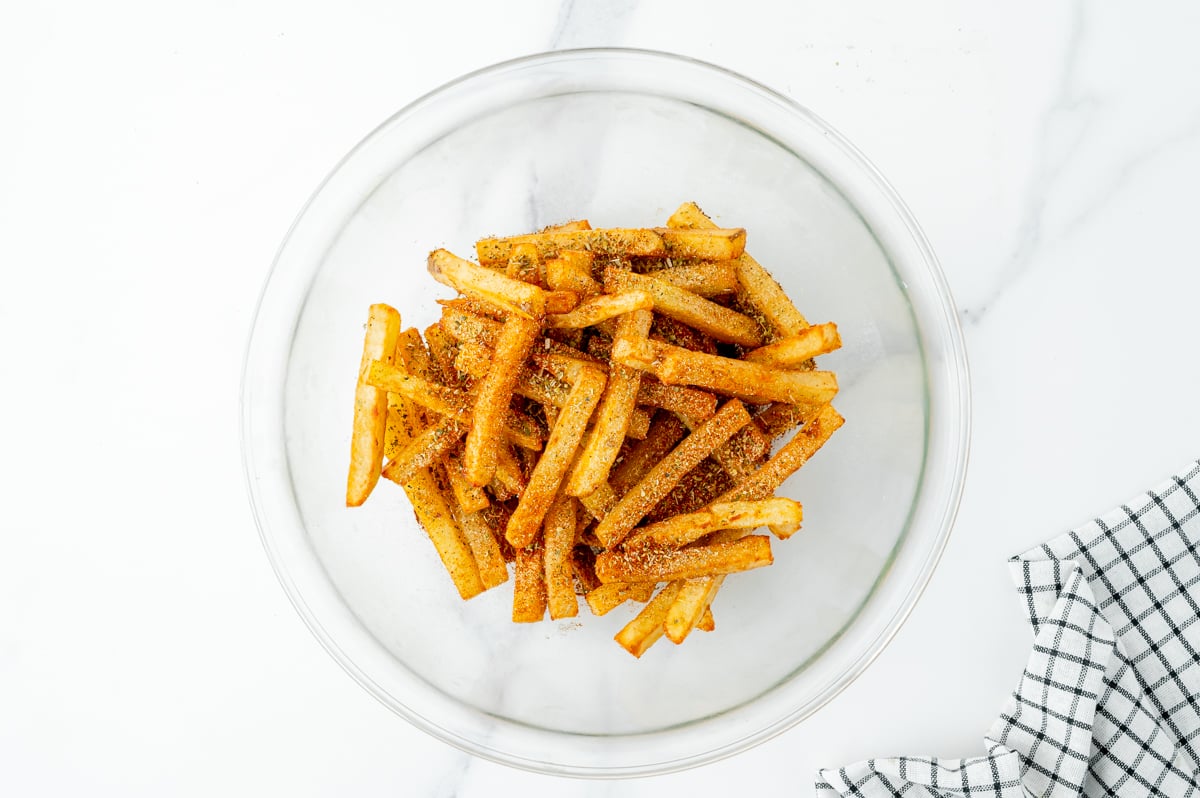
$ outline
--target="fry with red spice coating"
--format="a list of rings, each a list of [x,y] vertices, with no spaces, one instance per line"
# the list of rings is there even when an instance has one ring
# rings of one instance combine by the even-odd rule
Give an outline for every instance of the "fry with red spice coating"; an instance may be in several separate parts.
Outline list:
[[[539,541],[527,547],[517,548],[515,554],[513,611],[512,620],[517,623],[538,623],[544,618],[547,605],[547,595],[544,570],[544,551]]]
[[[381,473],[387,417],[388,402],[386,393],[368,381],[368,371],[373,362],[392,363],[401,325],[400,313],[386,304],[375,304],[370,307],[356,387],[346,499],[347,506],[359,506],[365,501],[377,483]]]
[[[454,288],[461,293],[477,298],[509,313],[513,313],[535,320],[542,318],[547,311],[545,292],[537,286],[514,279],[494,270],[470,262],[440,248],[429,255],[427,263],[429,272],[437,281]],[[507,262],[507,256],[501,262]]]
[[[642,275],[610,266],[604,269],[604,286],[610,292],[640,290],[650,294],[655,311],[684,323],[719,340],[755,348],[763,343],[759,325],[751,318],[659,279],[654,274]]]
[[[592,613],[598,616],[603,616],[626,601],[647,602],[652,597],[656,586],[654,582],[637,583],[611,582],[606,584],[602,584],[586,593],[585,599]]]
[[[486,513],[481,511],[472,513],[459,513],[458,518],[459,524],[475,558],[479,574],[484,590],[490,589],[508,580],[507,566],[494,532],[487,520]]]
[[[653,423],[644,440],[639,441],[610,472],[609,483],[612,490],[621,495],[628,491],[629,487],[641,480],[653,466],[663,459],[689,431],[676,415],[665,413],[658,413],[653,419]]]
[[[473,484],[481,486],[489,483],[494,475],[496,460],[496,449],[505,417],[509,412],[509,404],[522,367],[540,333],[539,324],[513,314],[505,323],[498,338],[492,364],[484,378],[478,383],[470,430],[467,435],[463,461],[467,477]]]
[[[716,412],[717,397],[708,392],[677,385],[666,385],[656,382],[643,381],[639,390],[637,398],[638,403],[667,410],[680,415],[697,424],[704,422]]]
[[[844,422],[843,417],[830,405],[826,405],[798,431],[796,435],[755,472],[720,497],[718,501],[746,501],[765,498],[772,495],[788,477],[802,467]]]
[[[546,316],[545,325],[553,329],[578,329],[594,326],[613,318],[639,310],[651,310],[654,306],[653,299],[649,293],[639,290],[631,290],[610,294],[602,294],[586,300],[569,313]]]
[[[578,603],[574,585],[572,558],[576,537],[576,501],[572,498],[560,495],[551,506],[544,521],[543,546],[548,609],[552,620],[576,616],[578,612]]]
[[[682,514],[639,528],[625,540],[623,546],[627,549],[643,545],[678,548],[693,542],[710,533],[722,529],[751,529],[769,524],[780,539],[786,539],[799,529],[803,517],[801,505],[790,498],[773,497],[768,499],[749,501],[717,502],[697,512]]]
[[[608,550],[596,556],[596,575],[603,582],[629,582],[670,581],[738,572],[770,565],[773,560],[768,536],[752,535],[737,540],[675,549],[645,546],[622,550]]]
[[[392,481],[401,484],[407,483],[418,469],[432,467],[438,464],[466,433],[467,427],[453,418],[443,417],[436,423],[428,427],[410,440],[383,469],[382,475]]]
[[[744,360],[782,368],[797,368],[814,357],[831,352],[841,347],[842,343],[836,324],[831,322],[813,325],[794,335],[779,339],[773,343],[757,348],[745,354]]]
[[[736,292],[739,285],[737,275],[737,260],[701,261],[672,265],[652,272],[654,278],[702,297],[709,297],[730,294]]]

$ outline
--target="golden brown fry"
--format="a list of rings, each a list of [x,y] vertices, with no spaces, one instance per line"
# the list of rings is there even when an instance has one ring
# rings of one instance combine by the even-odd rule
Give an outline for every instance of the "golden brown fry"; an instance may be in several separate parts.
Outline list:
[[[716,339],[668,316],[656,313],[649,337],[653,340],[659,341],[695,351],[711,354],[719,354]]]
[[[442,248],[429,254],[428,270],[437,281],[454,288],[464,294],[475,297],[504,310],[535,320],[543,317],[547,311],[545,292],[537,286],[510,278],[505,275],[458,257]],[[507,255],[500,262],[507,262]]]
[[[665,254],[672,258],[679,258],[703,260],[727,260],[739,258],[743,254],[746,240],[746,231],[740,228],[724,229],[713,228],[687,230],[667,227],[654,229],[663,238]]]
[[[457,305],[444,305],[440,325],[447,334],[461,343],[493,349],[502,327],[502,323]]]
[[[695,629],[707,632],[711,632],[715,630],[715,623],[710,606],[705,608],[704,612],[695,627]]]
[[[575,309],[579,303],[580,299],[580,295],[573,291],[551,291],[546,293],[546,301],[545,306],[547,314],[565,314]]]
[[[544,575],[544,551],[541,543],[537,542],[527,547],[517,548],[514,571],[514,592],[512,621],[518,623],[539,623],[545,615],[547,603],[547,593]]]
[[[615,364],[610,371],[609,377],[592,429],[588,433],[564,490],[570,496],[586,496],[598,489],[606,480],[626,436],[639,391],[641,372]],[[639,308],[621,317],[617,329],[618,338],[645,338],[652,319],[649,309]]]
[[[604,290],[611,292],[641,290],[651,295],[655,311],[684,323],[719,340],[738,344],[744,346],[756,347],[762,345],[762,337],[758,324],[752,319],[657,278],[655,274],[641,275],[610,266],[604,269]]]
[[[571,312],[557,315],[547,315],[545,322],[549,328],[578,329],[597,325],[604,321],[639,310],[651,310],[654,306],[650,293],[639,290],[630,290],[617,293],[599,295],[584,302]]]
[[[522,364],[519,371],[513,392],[544,405],[560,407],[565,403],[569,390],[568,386],[548,374],[532,370]],[[475,379],[481,379],[486,375],[492,363],[493,357],[492,351],[478,345],[465,343],[461,345],[455,359],[456,368]]]
[[[515,385],[520,375],[520,371],[540,332],[539,324],[514,314],[506,321],[498,338],[492,364],[486,375],[479,383],[464,451],[464,466],[467,477],[473,484],[481,486],[489,483],[494,475],[496,460],[496,449]]]
[[[434,466],[454,447],[466,432],[467,426],[450,417],[444,417],[439,421],[411,439],[383,469],[382,475],[390,480],[402,484],[409,482],[415,474],[417,470]]]
[[[830,405],[826,405],[786,444],[759,469],[720,497],[718,501],[746,501],[765,498],[773,494],[791,474],[798,470],[829,438],[844,422],[843,417]]]
[[[739,229],[682,230],[667,228],[645,229],[623,229],[616,228],[581,231],[560,231],[502,238],[482,239],[475,246],[480,263],[487,266],[505,263],[516,245],[524,243],[534,243],[543,259],[550,258],[565,250],[583,250],[598,254],[631,257],[676,257],[709,260],[725,260],[737,258],[742,254],[745,244],[745,230]]]
[[[747,425],[726,443],[714,451],[712,456],[735,482],[744,478],[758,468],[770,453],[772,439],[766,435],[756,423]]]
[[[643,479],[653,466],[663,459],[689,431],[675,415],[660,413],[655,416],[653,424],[646,437],[631,449],[624,459],[611,470],[609,481],[612,490],[618,495],[623,495],[633,485]]]
[[[613,348],[613,360],[624,365],[651,371],[664,383],[695,385],[758,404],[777,401],[794,404],[821,404],[832,400],[838,389],[836,375],[827,371],[791,371],[724,357],[703,354],[651,341],[629,353]]]
[[[506,275],[510,278],[537,285],[542,284],[542,263],[536,247],[526,244],[514,247],[508,259],[506,267]]]
[[[563,290],[575,292],[582,297],[592,297],[602,293],[602,285],[591,276],[592,266],[591,253],[564,251],[556,258],[546,261],[545,266],[547,286],[554,290]]]
[[[703,423],[715,413],[718,399],[711,393],[681,386],[669,386],[657,382],[643,381],[637,396],[638,404],[661,408],[683,416],[691,424]]]
[[[618,581],[625,582],[669,581],[743,571],[765,566],[772,562],[769,536],[751,535],[735,541],[722,542],[673,550],[650,546],[639,547],[626,550],[610,550],[597,555],[595,572],[603,583]]]
[[[738,277],[742,292],[746,298],[763,316],[779,336],[795,335],[808,326],[806,319],[797,309],[780,286],[758,262],[746,253],[741,253],[738,262]],[[693,203],[687,201],[668,219],[668,226],[673,228],[698,230],[715,228],[716,224]]]
[[[750,529],[769,524],[780,539],[785,539],[799,529],[802,519],[802,505],[789,498],[773,497],[768,499],[749,501],[719,502],[696,512],[678,515],[638,529],[624,541],[623,546],[627,549],[642,545],[653,545],[670,548],[682,547],[720,529]]]
[[[509,444],[502,442],[497,448],[497,457],[495,474],[491,487],[496,497],[502,501],[518,496],[524,491],[527,481],[520,463],[514,454]]]
[[[599,401],[606,381],[602,372],[582,361],[575,361],[559,356],[550,356],[551,365],[561,370],[565,376],[572,376],[572,387],[568,400],[551,432],[545,448],[532,473],[529,482],[507,526],[506,537],[514,547],[524,547],[534,539],[566,473],[572,462],[593,410]]]
[[[650,411],[644,408],[640,408],[635,406],[630,415],[629,424],[626,431],[626,437],[632,439],[640,441],[645,439],[649,433],[652,415]]]
[[[822,405],[793,405],[785,403],[773,403],[755,416],[756,425],[761,429],[767,437],[773,440],[780,437],[814,416],[821,410]]]
[[[595,490],[579,499],[581,504],[594,519],[601,520],[616,506],[619,499],[607,482],[602,482]]]
[[[546,515],[544,523],[544,554],[545,576],[549,613],[552,620],[576,616],[579,611],[572,570],[572,555],[576,538],[576,501],[572,498],[560,495],[555,500]]]
[[[553,232],[563,232],[574,231],[591,230],[592,228],[588,220],[583,219],[579,220],[573,220],[557,224],[544,227],[540,232],[544,233]]]
[[[737,260],[697,261],[681,265],[674,265],[652,272],[654,278],[703,297],[717,296],[734,293],[738,289]]]
[[[470,410],[469,397],[463,392],[422,378],[380,361],[373,361],[367,375],[370,384],[389,392],[403,396],[413,402],[439,414],[448,416],[470,424]],[[505,417],[502,432],[505,438],[518,445],[535,451],[540,449],[542,444],[542,433],[532,419],[510,410]]]
[[[633,583],[613,582],[606,584],[601,584],[586,593],[585,599],[593,615],[602,616],[626,601],[635,601],[642,603],[650,600],[656,587],[656,583]]]
[[[745,355],[745,360],[781,368],[797,368],[812,358],[831,352],[841,347],[842,342],[835,323],[823,323],[810,326],[798,333],[778,340],[771,344],[752,350]]]
[[[654,466],[641,482],[632,486],[613,509],[596,525],[596,535],[607,548],[619,543],[633,528],[679,481],[682,477],[750,420],[749,415],[741,402],[735,399],[728,402],[708,421],[688,436],[668,455]],[[643,579],[626,581],[648,581]]]
[[[663,635],[666,615],[680,588],[679,583],[673,582],[664,587],[642,610],[639,614],[617,633],[614,639],[631,654],[639,658]]]
[[[445,384],[455,384],[459,383],[458,374],[454,364],[458,343],[445,333],[438,322],[426,328],[424,336],[429,351],[437,370],[437,377]]]
[[[393,360],[401,325],[400,313],[383,303],[370,306],[355,396],[346,501],[347,506],[359,506],[365,501],[377,483],[381,473],[387,417],[388,403],[386,392],[369,383],[367,379],[370,366],[374,361],[390,364]]]
[[[490,503],[487,493],[479,487],[471,484],[466,478],[461,460],[461,446],[457,446],[446,455],[444,462],[445,473],[455,499],[459,508],[463,513],[468,514],[480,511],[488,507]],[[507,449],[506,443],[503,448]]]
[[[484,590],[490,589],[508,580],[508,572],[505,560],[494,531],[487,521],[486,513],[481,511],[472,513],[459,513],[458,518],[460,526],[475,557],[479,574]]]
[[[681,479],[677,486],[648,513],[645,519],[646,523],[655,523],[677,515],[694,512],[702,509],[735,484],[721,465],[711,457],[704,460]]]
[[[722,578],[702,577],[685,580],[667,612],[664,627],[667,638],[676,644],[680,644],[699,623],[721,584]]]
[[[474,555],[462,531],[454,519],[449,504],[437,480],[429,469],[420,469],[404,487],[419,523],[428,535],[462,598],[467,600],[484,590]]]

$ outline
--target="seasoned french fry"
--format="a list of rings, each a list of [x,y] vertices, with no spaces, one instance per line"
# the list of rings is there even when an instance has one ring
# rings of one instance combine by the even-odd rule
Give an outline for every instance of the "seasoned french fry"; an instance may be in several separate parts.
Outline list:
[[[711,417],[716,412],[717,398],[713,394],[681,386],[668,386],[658,382],[642,381],[637,398],[638,404],[661,408],[678,414],[695,423],[701,423]]]
[[[735,482],[746,477],[762,464],[770,452],[772,440],[760,428],[757,424],[752,423],[745,426],[725,444],[715,450],[712,456]]]
[[[680,588],[679,582],[672,582],[664,587],[642,610],[639,614],[617,633],[614,639],[632,655],[639,658],[663,635],[666,615]]]
[[[689,431],[675,415],[660,413],[645,438],[632,448],[622,461],[610,471],[609,483],[617,495],[623,495],[633,485],[643,479],[653,466],[663,459]]]
[[[775,440],[806,421],[820,411],[822,405],[773,403],[755,416],[756,425],[760,427],[768,438]]]
[[[405,417],[409,413],[419,413],[402,397],[385,392],[387,399],[387,416],[384,439],[384,457],[388,460],[394,459],[409,441]],[[393,362],[404,363],[405,353],[409,348],[422,346],[419,332],[412,327],[399,333],[394,351]],[[423,422],[423,415],[413,421]]]
[[[467,430],[466,425],[448,417],[443,417],[439,422],[427,428],[411,439],[383,469],[382,475],[390,480],[402,484],[409,482],[418,469],[433,467],[458,443]]]
[[[518,623],[538,623],[544,618],[547,605],[547,593],[544,575],[544,549],[539,541],[529,546],[517,548],[514,572],[514,593],[512,621]]]
[[[544,405],[559,407],[565,404],[570,388],[550,375],[532,370],[523,365],[519,369],[514,389],[515,393]],[[486,375],[492,363],[493,357],[492,351],[478,345],[465,343],[460,345],[455,361],[456,368],[461,372],[475,379],[481,379]]]
[[[446,497],[433,474],[426,468],[417,471],[413,478],[404,486],[417,519],[428,535],[462,598],[467,600],[484,590],[474,555],[467,540],[455,520]]]
[[[447,334],[461,343],[493,349],[502,327],[502,323],[459,306],[455,305],[444,305],[440,325]]]
[[[628,549],[643,545],[678,548],[693,542],[710,533],[725,528],[750,529],[769,524],[780,539],[785,539],[799,529],[802,518],[802,505],[789,498],[775,497],[767,499],[752,501],[719,502],[697,512],[679,515],[638,529],[624,541],[623,546]]]
[[[537,286],[510,278],[505,275],[458,257],[441,248],[429,254],[428,270],[437,281],[454,288],[464,294],[478,298],[510,313],[514,313],[535,320],[543,317],[547,311],[545,292]],[[512,247],[500,262],[506,262]]]
[[[493,362],[486,375],[479,383],[464,453],[464,466],[467,477],[473,484],[481,486],[489,483],[494,475],[499,434],[509,410],[510,400],[522,367],[540,333],[539,324],[514,314],[506,321],[497,341]]]
[[[457,503],[462,512],[467,514],[480,511],[490,506],[490,501],[486,492],[479,487],[471,484],[466,478],[461,460],[461,446],[457,446],[446,455],[443,463],[445,470],[446,476]],[[503,447],[507,449],[506,443]]]
[[[551,432],[545,448],[530,477],[529,482],[510,520],[505,535],[514,547],[524,547],[534,539],[566,473],[572,462],[593,410],[599,401],[606,381],[601,371],[581,361],[571,361],[575,366],[562,362],[570,359],[550,355],[554,365],[566,371],[573,371],[572,387],[568,400]]]
[[[610,266],[604,270],[604,287],[609,292],[642,290],[651,295],[655,311],[678,320],[719,340],[746,346],[755,347],[762,345],[762,336],[757,323],[749,317],[712,302],[686,290],[659,279],[654,274],[641,275]]]
[[[695,229],[687,230],[667,227],[654,229],[662,237],[666,255],[673,258],[686,258],[702,260],[727,260],[739,258],[744,252],[746,237],[745,230],[740,228],[728,229]]]
[[[470,424],[470,410],[469,399],[464,392],[432,382],[380,361],[373,361],[368,374],[368,383],[386,391],[401,395],[413,402],[435,412]],[[505,438],[524,448],[539,450],[542,444],[542,434],[533,421],[510,410],[505,416],[502,432]]]
[[[797,333],[751,351],[746,354],[744,360],[782,368],[795,368],[814,357],[831,352],[841,347],[842,342],[835,323],[823,323],[810,326]]]
[[[383,303],[370,306],[355,396],[346,500],[347,506],[359,506],[365,501],[377,483],[381,473],[388,406],[386,393],[369,383],[367,377],[371,362],[392,363],[401,324],[400,313]]]
[[[743,252],[738,259],[738,277],[742,292],[752,305],[762,314],[778,335],[784,337],[797,334],[809,325],[780,286],[754,258]],[[668,227],[696,230],[717,228],[714,222],[691,201],[680,206],[668,221]]]
[[[769,536],[751,535],[735,541],[693,546],[674,550],[650,546],[646,546],[623,550],[608,550],[596,556],[596,576],[604,583],[617,581],[626,582],[669,581],[743,571],[765,566],[772,562]]]
[[[717,343],[716,339],[671,317],[656,313],[649,338],[694,351],[710,354],[719,354]]]
[[[438,322],[426,328],[424,337],[433,362],[436,366],[437,376],[444,384],[458,384],[458,375],[454,363],[458,343],[445,333]]]
[[[576,329],[594,326],[606,320],[638,310],[651,310],[654,306],[652,298],[648,292],[640,290],[631,290],[618,293],[599,295],[584,302],[571,312],[558,315],[547,315],[545,322],[549,328]]]
[[[571,560],[572,570],[579,585],[585,594],[599,587],[601,583],[595,575],[594,568],[595,554],[588,545],[577,545],[572,552]],[[581,521],[586,515],[586,511],[580,507],[580,514],[577,521],[577,529]]]
[[[547,599],[550,617],[554,620],[576,616],[578,612],[578,603],[575,591],[571,560],[576,538],[576,501],[572,498],[560,495],[551,506],[544,520],[544,558]]]
[[[506,275],[510,278],[537,285],[542,284],[542,263],[536,247],[528,244],[515,246],[508,259],[506,267]]]
[[[521,465],[507,443],[501,443],[497,448],[497,457],[495,473],[491,487],[497,498],[503,501],[520,495],[528,483]]]
[[[670,493],[659,502],[645,517],[646,523],[656,523],[674,516],[698,511],[717,499],[722,494],[735,484],[721,465],[711,457],[704,460],[684,476]]]
[[[508,580],[508,572],[503,555],[493,529],[488,523],[484,511],[470,513],[459,513],[458,520],[472,552],[475,557],[479,574],[484,590],[490,589]]]
[[[566,314],[576,308],[580,300],[580,295],[573,291],[551,291],[546,293],[545,310],[547,314]]]
[[[826,405],[786,444],[759,469],[720,497],[719,501],[747,501],[765,498],[773,494],[788,477],[802,466],[829,438],[844,422],[843,417],[830,405]]]
[[[728,260],[724,261],[697,261],[682,265],[675,265],[652,272],[654,278],[703,297],[717,296],[734,293],[738,288],[737,261]]]
[[[591,493],[579,498],[580,502],[592,517],[598,520],[603,519],[617,504],[618,498],[606,481],[602,482]]]
[[[663,383],[699,386],[757,404],[776,402],[815,404],[827,403],[836,395],[838,388],[836,376],[828,371],[791,371],[724,357],[703,354],[651,341],[628,353],[613,346],[613,361],[635,368],[652,371]]]
[[[728,402],[708,421],[689,435],[668,455],[653,467],[641,481],[630,488],[613,509],[596,525],[596,536],[609,548],[620,542],[633,528],[678,482],[682,477],[750,420],[749,415],[740,401],[735,399]]]
[[[592,428],[588,434],[564,489],[569,496],[585,496],[595,491],[604,483],[625,439],[641,383],[641,371],[617,365],[613,366]],[[636,308],[619,319],[617,330],[618,338],[644,338],[648,332],[652,318],[650,311],[644,308]]]
[[[635,406],[631,412],[630,417],[629,424],[626,431],[626,437],[632,439],[640,441],[645,439],[649,434],[652,416],[651,412],[644,408],[640,408]]]
[[[695,627],[698,630],[707,632],[711,632],[715,630],[715,624],[712,612],[711,606],[705,608],[704,612]]]
[[[592,229],[589,221],[585,219],[574,220],[544,227],[540,232],[544,233],[555,232],[584,231]]]
[[[635,601],[642,603],[649,601],[657,585],[653,582],[635,583],[611,582],[606,584],[601,584],[585,594],[585,599],[592,613],[597,616],[603,616],[626,601]]]
[[[590,297],[602,294],[602,285],[591,276],[592,266],[592,254],[566,251],[559,254],[558,258],[553,258],[545,262],[546,282],[550,289],[572,291],[583,297]]]
[[[739,229],[686,230],[667,228],[649,229],[597,229],[585,231],[559,231],[497,239],[491,238],[477,241],[476,250],[480,263],[486,266],[505,263],[516,244],[533,243],[543,259],[553,257],[563,250],[584,250],[599,254],[632,257],[675,257],[711,260],[725,260],[737,258],[742,254],[745,244],[745,230]]]
[[[723,581],[717,578],[702,578],[684,580],[667,613],[664,625],[666,637],[676,644],[681,644],[691,631],[697,626]]]

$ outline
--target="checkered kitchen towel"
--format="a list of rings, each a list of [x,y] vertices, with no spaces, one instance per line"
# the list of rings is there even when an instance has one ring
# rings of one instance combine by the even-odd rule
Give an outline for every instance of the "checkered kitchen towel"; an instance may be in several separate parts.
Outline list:
[[[862,796],[1030,798],[1080,796],[1200,798],[1200,521],[1200,463],[1195,463],[1159,487],[1065,535],[1011,560],[1010,568],[1034,631],[1033,650],[1019,685],[986,738],[987,756],[957,760],[910,757],[870,761],[820,772],[816,787],[819,798]]]

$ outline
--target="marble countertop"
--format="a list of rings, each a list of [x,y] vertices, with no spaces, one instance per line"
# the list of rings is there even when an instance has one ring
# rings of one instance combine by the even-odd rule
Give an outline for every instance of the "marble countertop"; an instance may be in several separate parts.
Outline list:
[[[1197,372],[1191,348],[1200,275],[1195,234],[1200,206],[1200,7],[1181,1],[1136,4],[919,2],[793,3],[644,2],[350,3],[81,3],[12,8],[0,33],[0,95],[7,100],[0,146],[0,340],[6,370],[0,484],[0,792],[11,795],[373,795],[490,796],[809,795],[816,768],[892,753],[981,754],[983,734],[1017,680],[1030,643],[1004,564],[1007,557],[1102,512],[1200,454]],[[752,751],[703,768],[654,779],[598,783],[541,777],[470,758],[407,725],[358,688],[313,640],[281,592],[263,554],[245,498],[237,436],[237,392],[243,347],[264,273],[292,217],[329,168],[364,134],[400,106],[459,74],[511,56],[594,44],[654,48],[690,55],[740,71],[799,100],[841,130],[875,162],[910,205],[938,252],[962,315],[972,369],[975,420],[970,470],[958,524],[940,567],[909,621],[868,672],[808,721]]]

